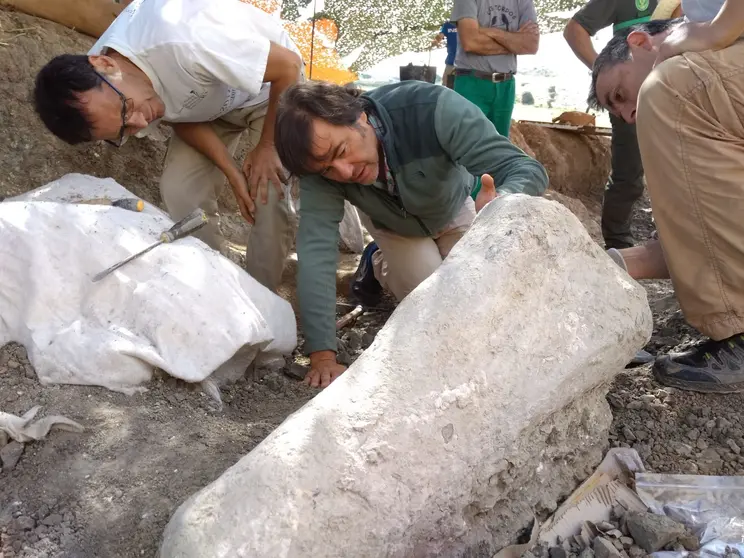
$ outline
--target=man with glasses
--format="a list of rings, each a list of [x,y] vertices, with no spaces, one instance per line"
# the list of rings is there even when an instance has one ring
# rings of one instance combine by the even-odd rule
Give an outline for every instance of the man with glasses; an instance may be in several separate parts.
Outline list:
[[[172,218],[177,221],[197,207],[204,209],[211,221],[196,235],[216,250],[223,250],[224,240],[219,230],[218,195],[227,177],[243,216],[254,224],[249,238],[246,256],[246,271],[271,290],[277,289],[293,239],[289,200],[282,187],[288,180],[274,146],[274,125],[276,104],[281,92],[301,78],[303,67],[299,52],[279,20],[239,0],[135,0],[120,14],[87,55],[64,55],[54,58],[38,73],[34,94],[36,111],[50,131],[69,144],[103,140],[120,147],[129,135],[148,135],[161,119],[173,127],[160,186],[161,195]],[[241,168],[233,159],[242,133],[247,131],[249,151]]]

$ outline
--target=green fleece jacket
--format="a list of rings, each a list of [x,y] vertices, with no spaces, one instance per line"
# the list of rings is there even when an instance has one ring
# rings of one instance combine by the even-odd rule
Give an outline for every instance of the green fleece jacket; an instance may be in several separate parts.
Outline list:
[[[316,175],[300,178],[300,219],[297,245],[298,265],[298,293],[302,326],[305,336],[305,352],[336,350],[335,310],[336,306],[336,271],[338,258],[339,224],[343,217],[345,199],[369,216],[376,227],[390,230],[403,236],[423,237],[436,235],[452,221],[471,192],[477,176],[487,173],[492,176],[500,194],[519,193],[539,195],[548,187],[548,177],[542,165],[500,135],[479,108],[452,90],[418,81],[408,81],[375,89],[364,94],[370,110],[380,119],[384,128],[382,139],[383,149],[395,182],[397,197],[373,186],[332,181]]]

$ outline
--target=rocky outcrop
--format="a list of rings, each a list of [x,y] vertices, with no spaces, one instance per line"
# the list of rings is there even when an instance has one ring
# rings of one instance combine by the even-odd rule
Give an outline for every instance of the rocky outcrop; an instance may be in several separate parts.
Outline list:
[[[551,511],[598,463],[606,446],[610,412],[604,397],[608,383],[651,335],[651,317],[644,290],[625,275],[589,237],[576,218],[556,202],[516,195],[498,198],[487,206],[439,269],[401,303],[372,345],[343,376],[275,430],[258,447],[179,508],[165,530],[161,558],[261,557],[490,557],[531,521],[533,511]]]

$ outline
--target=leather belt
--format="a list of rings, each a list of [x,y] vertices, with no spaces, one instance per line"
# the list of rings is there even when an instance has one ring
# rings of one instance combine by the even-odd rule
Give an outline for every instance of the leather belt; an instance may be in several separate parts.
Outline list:
[[[465,69],[455,69],[455,75],[460,76],[472,75],[474,77],[496,83],[507,81],[514,78],[514,73],[492,73],[475,70]]]

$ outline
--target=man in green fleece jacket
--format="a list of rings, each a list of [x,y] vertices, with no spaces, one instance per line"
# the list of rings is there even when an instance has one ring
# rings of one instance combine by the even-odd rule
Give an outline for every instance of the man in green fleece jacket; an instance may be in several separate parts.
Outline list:
[[[277,150],[284,166],[300,178],[300,220],[297,248],[300,316],[312,367],[305,381],[315,387],[325,387],[346,369],[336,362],[335,277],[338,255],[338,226],[343,216],[345,199],[360,210],[363,223],[381,249],[374,273],[383,286],[389,288],[399,300],[430,275],[469,228],[475,216],[475,205],[470,195],[478,176],[486,190],[495,182],[497,194],[520,193],[539,195],[548,187],[548,177],[543,167],[500,134],[479,108],[450,89],[412,80],[365,92],[317,81],[298,84],[287,89],[279,102],[275,132]]]

